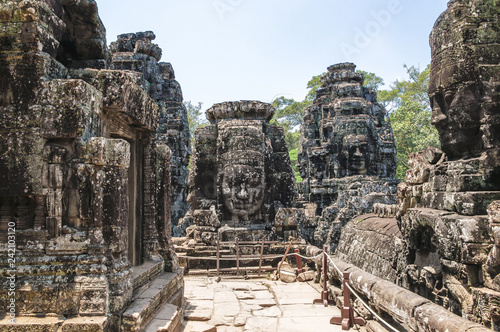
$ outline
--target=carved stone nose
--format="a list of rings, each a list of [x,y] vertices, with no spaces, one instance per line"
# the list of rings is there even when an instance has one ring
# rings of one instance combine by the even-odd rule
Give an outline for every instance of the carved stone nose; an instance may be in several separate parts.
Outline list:
[[[247,189],[246,186],[247,185],[242,184],[240,190],[238,190],[237,195],[238,198],[243,199],[247,199],[249,198],[249,194]]]
[[[446,115],[440,112],[433,112],[433,116],[431,118],[431,124],[438,127],[442,126],[446,123],[447,119]]]

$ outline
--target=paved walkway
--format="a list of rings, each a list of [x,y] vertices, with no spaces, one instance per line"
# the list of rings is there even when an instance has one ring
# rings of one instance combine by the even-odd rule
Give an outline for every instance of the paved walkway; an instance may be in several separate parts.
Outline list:
[[[342,331],[341,326],[330,325],[329,321],[332,316],[340,315],[340,310],[334,306],[312,305],[313,300],[320,297],[318,286],[312,283],[284,283],[280,281],[270,281],[266,279],[260,279],[224,278],[218,283],[214,277],[198,276],[185,276],[185,291],[186,303],[184,317],[186,321],[183,323],[184,332],[191,332],[258,331],[286,332],[331,331]]]

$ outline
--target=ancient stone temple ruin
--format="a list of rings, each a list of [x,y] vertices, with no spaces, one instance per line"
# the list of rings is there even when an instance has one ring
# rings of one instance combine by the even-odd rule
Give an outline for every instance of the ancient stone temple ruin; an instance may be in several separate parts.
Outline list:
[[[176,80],[173,68],[171,63],[159,62],[163,51],[153,42],[155,36],[151,31],[145,32],[124,34],[119,36],[116,42],[111,43],[112,65],[113,69],[136,71],[141,73],[142,84],[159,106],[160,119],[156,137],[156,141],[169,147],[171,151],[171,164],[172,208],[172,229],[175,237],[183,234],[177,229],[178,222],[190,208],[187,202],[187,185],[188,171],[187,167],[191,153],[189,126],[187,116],[187,110],[183,103],[183,97],[180,85]]]
[[[306,208],[307,222],[302,225],[302,236],[309,241],[321,245],[326,242],[335,248],[341,227],[353,217],[369,211],[374,203],[392,203],[397,183],[395,179],[396,161],[396,150],[391,126],[388,121],[384,107],[376,101],[376,92],[363,86],[364,78],[362,74],[355,71],[355,65],[351,63],[343,63],[329,67],[328,72],[322,79],[322,87],[317,92],[313,104],[305,112],[303,125],[301,129],[301,150],[299,154],[299,164],[303,182],[298,184],[300,199]]]
[[[8,320],[0,320],[0,331],[25,331],[30,324],[32,329],[75,331],[134,331],[144,328],[150,322],[176,324],[180,322],[179,304],[182,300],[182,273],[169,243],[171,194],[170,173],[171,152],[165,139],[156,140],[161,110],[165,118],[172,101],[179,102],[178,90],[169,64],[158,64],[160,50],[149,42],[153,36],[147,32],[131,42],[136,46],[118,50],[123,52],[133,50],[137,53],[132,59],[123,53],[113,53],[113,65],[106,44],[105,29],[98,15],[95,1],[5,1],[0,4],[1,40],[0,69],[0,205],[1,252],[0,267],[2,282],[0,293],[0,314]],[[16,325],[9,324],[7,306],[12,300],[9,290],[10,276],[14,276]],[[127,62],[154,68],[156,72],[128,71]],[[153,320],[160,309],[163,321]],[[16,248],[15,255],[9,260],[9,249]],[[12,236],[8,242],[9,229]]]
[[[252,240],[271,237],[276,234],[274,222],[278,209],[290,207],[295,195],[295,180],[285,142],[283,128],[269,124],[275,109],[269,104],[256,101],[241,101],[216,104],[206,112],[211,125],[196,129],[195,138],[195,147],[189,179],[190,192],[189,197],[194,223],[187,232],[201,243],[212,244],[219,233],[223,240],[234,238],[236,233],[241,240]]]
[[[500,7],[496,2],[483,0],[450,1],[448,9],[438,19],[430,37],[432,52],[432,64],[429,91],[433,113],[432,122],[439,131],[443,151],[430,149],[411,156],[406,182],[399,185],[398,194],[401,205],[399,225],[406,245],[408,265],[406,275],[409,288],[460,315],[483,324],[496,330],[500,330],[500,316],[498,304],[500,300],[499,210],[500,186],[500,52],[498,45],[500,39],[498,15]]]

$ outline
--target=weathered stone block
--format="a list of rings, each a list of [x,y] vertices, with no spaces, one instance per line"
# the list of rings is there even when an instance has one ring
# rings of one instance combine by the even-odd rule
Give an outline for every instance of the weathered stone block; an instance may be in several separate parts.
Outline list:
[[[92,135],[99,134],[101,131],[100,115],[102,106],[102,94],[90,85],[81,80],[52,80],[46,83],[39,98],[40,103],[43,107],[43,116],[41,120],[42,135],[47,138],[71,138],[82,137],[88,139]]]
[[[99,332],[106,331],[109,325],[109,321],[108,317],[79,317],[75,318],[72,318],[65,320],[61,327],[61,332]]]
[[[103,104],[105,109],[112,111],[123,113],[131,118],[140,125],[151,130],[156,131],[158,124],[159,107],[155,102],[140,86],[140,75],[131,71],[101,70],[98,71],[86,69],[72,72],[76,77],[80,77],[84,80],[98,89],[103,95]]]
[[[193,212],[193,216],[194,224],[200,226],[220,227],[220,222],[215,211],[215,210],[196,210]]]
[[[71,284],[59,287],[59,292],[57,298],[56,309],[56,313],[60,315],[79,315],[81,292],[81,286],[76,283],[73,284]]]
[[[500,319],[500,293],[496,291],[491,290],[487,288],[473,288],[472,292],[474,304],[473,305],[473,311],[474,315],[480,317],[482,322],[495,327],[499,325]]]
[[[130,145],[127,141],[120,139],[109,139],[101,137],[92,137],[88,144],[88,158],[91,163],[102,166],[112,166],[128,168],[130,164]]]
[[[82,288],[81,296],[80,301],[80,309],[79,311],[80,315],[89,316],[105,316],[107,313],[107,304],[108,300],[107,295],[107,289],[99,288],[91,289],[93,288]]]
[[[39,137],[39,131],[35,129],[5,134],[0,147],[3,152],[0,156],[0,173],[5,181],[0,182],[0,195],[18,196],[23,196],[27,193],[38,195],[42,195],[42,176],[43,162],[41,153],[43,148],[44,140]]]

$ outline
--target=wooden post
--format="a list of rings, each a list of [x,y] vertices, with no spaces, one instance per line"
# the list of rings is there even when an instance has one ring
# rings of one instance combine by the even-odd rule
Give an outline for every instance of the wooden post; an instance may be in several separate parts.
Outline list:
[[[343,278],[343,287],[344,301],[343,306],[341,310],[341,316],[336,316],[331,318],[330,324],[342,325],[342,330],[349,330],[349,328],[355,324],[362,326],[366,326],[366,321],[361,317],[354,317],[354,311],[350,304],[350,291],[347,285],[348,285],[349,281],[350,273],[344,271]]]
[[[217,272],[217,276],[221,275],[220,274],[220,243],[220,239],[221,238],[217,237],[217,259],[216,264]]]
[[[284,256],[283,257],[277,268],[277,275],[280,276],[280,270],[281,266],[285,260],[291,247],[292,243],[292,241],[290,241],[287,249]]]
[[[295,252],[296,264],[297,265],[296,274],[297,275],[305,271],[302,266],[302,264],[301,257],[299,255],[300,251],[299,249],[295,249],[294,252]]]
[[[262,264],[263,255],[265,240],[265,238],[262,239],[260,254],[259,265],[258,273],[258,277],[260,277]]]
[[[236,274],[239,275],[239,248],[238,237],[236,237],[236,248],[237,268]]]
[[[322,269],[323,273],[323,290],[321,294],[321,299],[314,299],[313,304],[319,303],[323,303],[326,308],[329,304],[333,304],[335,303],[333,299],[329,299],[329,295],[327,286],[328,276],[328,269],[327,252],[327,248],[325,245],[323,252],[323,265]]]

